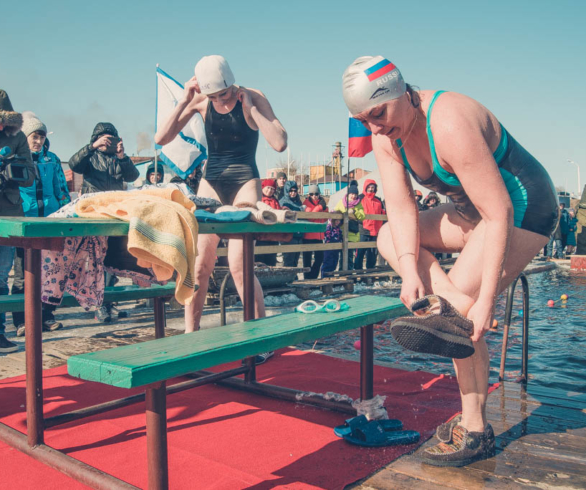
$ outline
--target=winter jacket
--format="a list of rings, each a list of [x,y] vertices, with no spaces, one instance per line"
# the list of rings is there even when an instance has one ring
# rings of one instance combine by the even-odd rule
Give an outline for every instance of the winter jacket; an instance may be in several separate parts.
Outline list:
[[[342,242],[343,237],[342,236],[342,231],[340,226],[332,226],[331,219],[326,228],[324,236],[324,243],[338,243]]]
[[[352,207],[350,209],[351,212],[353,209],[355,220],[353,220],[356,225],[358,221],[363,221],[365,217],[365,213],[361,202]],[[360,235],[359,231],[348,231],[348,242],[360,242]],[[346,205],[344,202],[345,199],[341,199],[335,207],[335,211],[346,213]],[[349,229],[353,228],[349,222]]]
[[[569,213],[564,209],[563,209],[560,214],[560,218],[559,222],[560,230],[562,235],[567,235],[568,231]]]
[[[33,160],[35,164],[35,179],[32,186],[20,189],[20,193],[23,201],[23,207],[24,215],[28,217],[45,217],[56,211],[71,201],[70,195],[67,187],[67,183],[61,165],[60,159],[45,146],[41,152],[37,154],[33,154]]]
[[[384,209],[382,201],[375,195],[378,189],[375,181],[370,179],[365,181],[363,188],[363,197],[361,201],[365,214],[373,214],[380,215],[384,214]],[[381,221],[369,220],[364,220],[362,224],[363,226],[363,234],[375,237],[378,236],[379,231],[385,222]],[[374,185],[375,189],[374,193],[367,193],[366,190],[369,185]]]
[[[123,190],[123,182],[134,182],[139,176],[139,172],[127,155],[120,160],[116,155],[103,152],[93,148],[93,143],[101,136],[105,134],[119,136],[114,126],[108,123],[98,123],[94,129],[89,145],[82,148],[69,160],[69,166],[73,172],[83,174],[84,178],[81,190],[82,194],[93,192]]]
[[[19,187],[28,187],[33,183],[35,174],[31,155],[26,137],[21,131],[22,123],[22,115],[14,111],[8,96],[5,91],[0,90],[0,123],[5,127],[0,133],[0,149],[9,148],[10,152],[8,156],[13,155],[25,159],[22,161],[14,162],[25,166],[28,171],[28,179],[25,181],[19,181],[9,180],[5,172],[5,164],[0,165],[0,216],[23,216],[22,202]]]
[[[274,197],[268,197],[263,194],[262,197],[262,202],[268,205],[272,208],[277,210],[281,209],[281,207],[278,200],[273,196]]]
[[[327,204],[321,196],[317,205],[309,197],[303,203],[306,207],[305,212],[328,212]],[[324,237],[324,233],[316,232],[304,233],[304,239],[311,239],[323,241]],[[318,223],[322,223],[326,222],[326,218],[322,219],[311,219],[307,221]]]
[[[304,211],[303,204],[298,194],[296,200],[292,200],[289,195],[289,191],[294,185],[296,188],[297,184],[292,181],[286,181],[284,188],[284,193],[283,197],[279,200],[281,207],[286,207],[292,211]]]

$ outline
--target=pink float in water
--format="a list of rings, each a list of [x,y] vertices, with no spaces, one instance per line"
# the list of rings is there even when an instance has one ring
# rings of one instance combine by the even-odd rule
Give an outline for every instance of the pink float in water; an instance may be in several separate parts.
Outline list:
[[[554,307],[555,305],[555,301],[550,299],[547,303],[548,307]]]
[[[361,346],[361,342],[362,341],[359,340],[355,341],[353,345],[356,350],[360,350]]]

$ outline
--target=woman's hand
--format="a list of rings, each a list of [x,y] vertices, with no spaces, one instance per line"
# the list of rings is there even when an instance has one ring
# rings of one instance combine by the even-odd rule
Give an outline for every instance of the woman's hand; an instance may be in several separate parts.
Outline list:
[[[237,92],[237,96],[239,101],[241,102],[243,110],[249,113],[254,105],[252,99],[250,92],[247,89],[240,87]]]
[[[191,102],[197,92],[197,94],[201,93],[197,79],[194,75],[185,85],[184,90],[183,97],[186,102]]]
[[[467,318],[474,323],[474,333],[470,339],[475,342],[479,341],[490,328],[492,324],[494,308],[492,302],[485,302],[478,300],[471,308],[468,313]]]
[[[418,274],[413,276],[403,278],[400,296],[400,298],[404,305],[409,308],[416,300],[425,296],[425,288]]]

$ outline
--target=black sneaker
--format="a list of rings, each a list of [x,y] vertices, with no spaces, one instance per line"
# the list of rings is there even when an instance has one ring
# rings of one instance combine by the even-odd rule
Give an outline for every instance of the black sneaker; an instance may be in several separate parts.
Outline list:
[[[112,319],[111,312],[110,308],[106,306],[103,306],[96,310],[95,317],[96,320],[103,323],[108,323],[112,322]]]
[[[4,335],[5,334],[0,334],[0,353],[10,353],[18,351],[18,345],[9,341]]]
[[[495,438],[492,426],[489,423],[483,432],[470,432],[460,425],[453,426],[449,432],[449,439],[423,451],[421,458],[422,462],[433,466],[452,467],[459,467],[467,465],[477,461],[494,457],[496,450]]]
[[[128,313],[127,311],[118,309],[118,307],[112,305],[111,312],[116,313],[116,314],[119,319],[128,317]]]
[[[258,355],[255,356],[255,364],[258,365],[263,364],[269,360],[267,359],[269,359],[274,356],[274,350],[270,352],[262,353]]]

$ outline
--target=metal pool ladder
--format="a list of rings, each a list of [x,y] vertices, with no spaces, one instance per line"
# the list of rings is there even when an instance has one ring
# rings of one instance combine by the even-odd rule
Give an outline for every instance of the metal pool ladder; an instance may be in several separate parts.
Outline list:
[[[508,288],[504,324],[504,328],[502,346],[502,351],[499,375],[499,382],[504,381],[504,375],[508,341],[508,337],[512,314],[513,302],[515,287],[520,279],[523,290],[523,319],[522,342],[522,361],[521,376],[518,381],[523,384],[527,384],[528,380],[528,357],[529,313],[529,287],[527,279],[522,272],[512,283]]]

